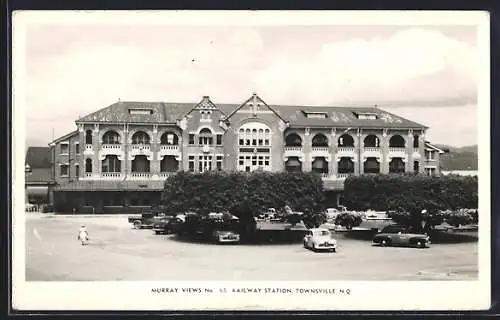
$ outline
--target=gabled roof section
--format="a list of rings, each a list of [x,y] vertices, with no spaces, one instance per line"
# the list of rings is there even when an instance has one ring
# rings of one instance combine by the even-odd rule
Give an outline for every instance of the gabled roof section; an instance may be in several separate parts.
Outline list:
[[[342,107],[320,106],[290,106],[280,105],[278,106],[272,106],[290,123],[290,127],[350,127],[377,128],[428,129],[423,125],[406,119],[388,112],[377,107]],[[327,118],[307,117],[307,113],[327,113]],[[375,119],[369,119],[358,116],[362,114],[367,115],[376,115]]]
[[[25,183],[38,184],[46,184],[52,180],[52,169],[50,168],[33,168],[30,173],[26,175]]]
[[[51,169],[51,153],[49,147],[28,147],[25,160],[25,164],[27,164],[33,169]]]
[[[174,123],[184,115],[189,110],[193,107],[193,103],[175,103],[153,102],[144,102],[120,101],[81,118],[76,121],[76,123],[90,122],[91,123],[104,123],[108,122],[115,123]]]
[[[441,154],[449,152],[449,150],[444,150],[432,144],[428,141],[425,141],[425,146],[426,148],[434,150],[440,153]]]
[[[50,145],[66,140],[78,134],[78,130],[75,130],[71,132],[54,140],[48,144]]]
[[[226,118],[226,119],[230,119],[235,113],[245,107],[257,108],[259,106],[263,106],[271,111],[279,118],[285,122],[287,122],[287,121],[274,106],[269,105],[255,93],[253,93],[251,97],[248,99],[242,104],[234,109]]]
[[[186,113],[189,114],[194,110],[217,110],[221,112],[224,116],[227,114],[223,109],[229,109],[227,108],[219,108],[219,106],[215,104],[211,101],[209,96],[203,96],[202,100],[197,104],[190,110]],[[229,105],[232,106],[234,105]]]

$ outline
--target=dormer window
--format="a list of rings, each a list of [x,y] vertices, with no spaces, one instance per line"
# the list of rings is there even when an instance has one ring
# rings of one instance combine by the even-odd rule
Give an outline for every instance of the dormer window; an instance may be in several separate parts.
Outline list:
[[[358,119],[363,120],[376,120],[378,117],[376,113],[359,113],[353,112],[353,113]]]
[[[130,109],[129,110],[129,114],[132,115],[149,115],[153,114],[153,110],[152,109],[136,108],[132,108]]]
[[[306,118],[319,119],[324,119],[328,118],[328,116],[326,112],[304,112]]]

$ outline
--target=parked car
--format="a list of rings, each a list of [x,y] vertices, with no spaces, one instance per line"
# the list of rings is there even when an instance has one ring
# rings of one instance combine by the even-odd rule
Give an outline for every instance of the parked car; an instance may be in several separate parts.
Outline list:
[[[431,242],[429,236],[425,234],[410,233],[404,226],[392,224],[383,228],[380,233],[376,234],[373,239],[373,243],[382,246],[409,246],[413,247],[424,248],[428,246]]]
[[[329,230],[325,228],[313,228],[306,230],[305,236],[303,242],[304,247],[310,249],[314,251],[327,250],[327,251],[336,252],[337,245],[337,241],[333,238],[333,234]]]
[[[176,233],[180,226],[183,222],[184,221],[180,218],[172,216],[164,216],[162,217],[158,217],[154,219],[153,230],[157,235],[162,234],[167,234]]]
[[[220,244],[225,243],[238,243],[240,240],[240,235],[234,231],[228,230],[215,230],[213,233],[213,240]]]
[[[152,228],[154,224],[155,220],[155,218],[157,219],[165,216],[165,214],[161,213],[156,213],[147,212],[143,213],[139,216],[129,216],[128,219],[129,223],[132,223],[135,229],[148,228]]]

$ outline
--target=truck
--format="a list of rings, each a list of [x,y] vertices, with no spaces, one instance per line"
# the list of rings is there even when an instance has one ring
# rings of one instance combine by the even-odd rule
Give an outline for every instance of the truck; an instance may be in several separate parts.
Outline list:
[[[133,224],[134,229],[138,230],[144,228],[152,228],[156,220],[160,218],[165,217],[165,215],[166,214],[162,213],[144,212],[140,215],[129,216],[128,218],[128,222]]]

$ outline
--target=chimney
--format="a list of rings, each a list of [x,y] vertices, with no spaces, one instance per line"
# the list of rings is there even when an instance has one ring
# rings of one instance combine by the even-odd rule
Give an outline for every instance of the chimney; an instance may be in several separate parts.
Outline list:
[[[204,98],[202,99],[209,99],[209,96],[207,95],[202,97]]]

